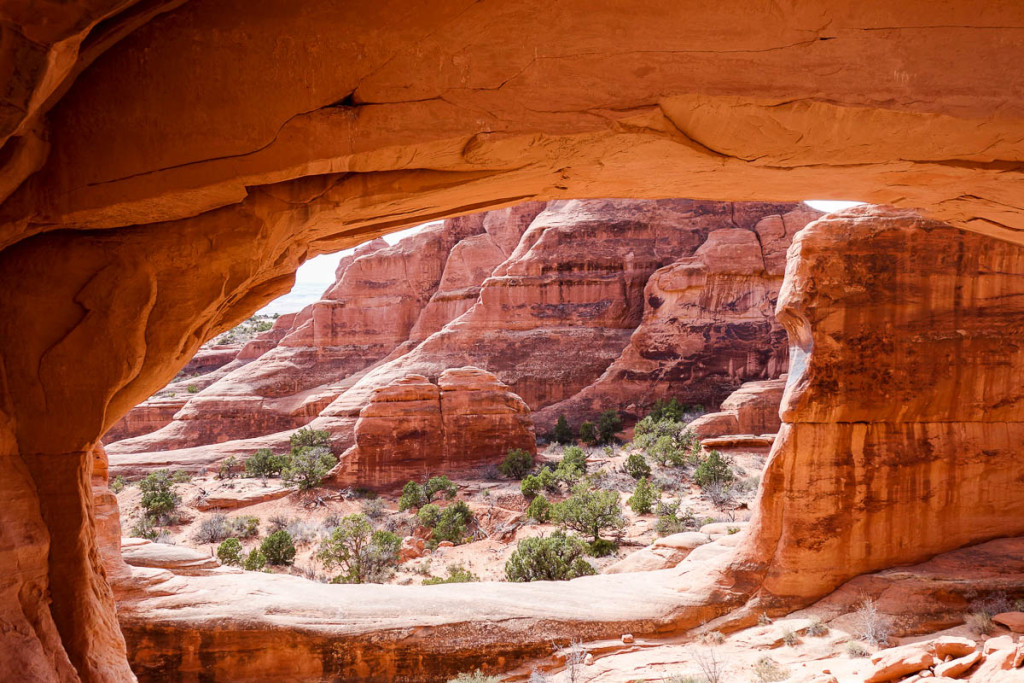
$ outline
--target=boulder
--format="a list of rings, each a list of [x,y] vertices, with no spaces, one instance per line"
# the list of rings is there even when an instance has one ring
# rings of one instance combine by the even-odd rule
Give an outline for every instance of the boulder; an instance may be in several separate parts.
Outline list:
[[[1015,612],[1006,612],[997,614],[991,618],[994,622],[1004,626],[1014,633],[1024,633],[1024,612],[1013,611]]]
[[[982,651],[975,651],[965,656],[935,665],[933,671],[937,677],[946,677],[954,679],[959,677],[982,659],[983,655]]]
[[[927,644],[917,643],[915,644],[880,650],[871,656],[871,661],[873,668],[872,673],[865,679],[865,683],[886,683],[890,681],[895,681],[905,676],[930,668],[937,661]]]

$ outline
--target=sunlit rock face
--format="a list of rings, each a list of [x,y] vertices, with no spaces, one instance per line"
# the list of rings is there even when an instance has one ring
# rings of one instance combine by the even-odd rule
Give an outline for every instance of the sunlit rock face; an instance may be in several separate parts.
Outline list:
[[[473,367],[446,369],[435,383],[420,375],[410,375],[375,390],[368,405],[362,409],[355,427],[355,445],[343,454],[340,465],[330,478],[331,485],[377,488],[399,487],[406,482],[440,474],[455,476],[459,471],[499,461],[511,448],[536,453],[536,440],[528,406],[490,373]]]
[[[816,221],[799,233],[792,245],[778,310],[800,362],[792,366],[782,406],[783,425],[766,469],[759,509],[743,559],[767,570],[761,595],[767,600],[798,600],[824,594],[846,579],[861,573],[915,561],[970,543],[1024,533],[1024,497],[1019,495],[1024,468],[1019,451],[1024,432],[1024,349],[1019,339],[1024,323],[1024,247],[961,231],[908,212],[882,207],[862,207]]]

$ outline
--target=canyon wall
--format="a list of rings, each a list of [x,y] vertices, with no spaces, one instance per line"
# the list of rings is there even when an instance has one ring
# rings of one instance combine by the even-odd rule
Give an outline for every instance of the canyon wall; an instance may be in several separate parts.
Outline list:
[[[1024,534],[1024,501],[1019,488],[1024,472],[1019,450],[1024,434],[1024,349],[1018,341],[1024,325],[1024,248],[929,221],[913,213],[882,207],[861,207],[814,222],[798,234],[791,248],[778,313],[791,338],[791,366],[781,412],[783,424],[766,467],[758,509],[740,563],[744,574],[763,572],[761,599],[766,605],[790,604],[822,595],[857,574],[925,559],[943,551],[998,537]]]

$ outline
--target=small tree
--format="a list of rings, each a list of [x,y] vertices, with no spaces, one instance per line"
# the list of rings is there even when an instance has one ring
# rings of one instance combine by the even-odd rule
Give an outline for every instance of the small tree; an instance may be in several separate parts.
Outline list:
[[[580,448],[576,446],[570,446],[564,449],[562,458],[556,470],[557,479],[564,480],[570,479],[575,480],[584,475],[587,470],[587,457],[584,451]]]
[[[449,541],[455,544],[462,544],[465,540],[468,526],[473,520],[473,513],[464,501],[459,501],[443,509],[437,524],[434,528],[433,537],[434,542]]]
[[[573,440],[573,434],[565,415],[561,413],[557,420],[552,435],[552,440],[557,443],[562,444],[570,444]]]
[[[694,473],[694,482],[703,489],[715,484],[728,485],[732,483],[735,477],[728,460],[717,450],[712,450],[706,458],[699,464]]]
[[[498,467],[499,471],[507,477],[514,479],[521,479],[534,467],[534,459],[532,454],[525,450],[521,449],[510,449],[503,461]]]
[[[296,549],[292,538],[288,531],[280,530],[269,535],[261,544],[260,550],[270,565],[290,565],[294,560],[296,553]]]
[[[402,494],[399,500],[399,511],[403,511],[411,509],[418,509],[427,503],[427,498],[423,486],[413,481],[409,481],[403,488]]]
[[[237,566],[241,565],[243,561],[242,552],[242,546],[240,542],[237,538],[231,537],[226,539],[218,546],[217,553],[218,560],[225,565]]]
[[[681,421],[685,413],[685,406],[679,402],[675,397],[670,399],[660,399],[656,401],[648,415],[655,421],[669,420],[667,421],[677,422]]]
[[[123,476],[119,475],[110,480],[109,488],[115,495],[121,493],[127,485],[127,483]]]
[[[632,495],[626,502],[634,512],[642,515],[651,513],[655,503],[660,497],[660,491],[650,483],[646,476],[638,481]]]
[[[587,544],[581,539],[558,531],[550,536],[521,539],[505,566],[506,576],[510,582],[526,582],[544,580],[567,580],[596,573],[595,569],[584,557],[587,551]]]
[[[320,486],[325,476],[337,463],[337,459],[326,447],[312,447],[303,449],[292,455],[287,464],[282,470],[281,475],[283,480],[290,484],[295,483],[302,492]]]
[[[457,485],[452,482],[447,476],[437,476],[429,479],[423,489],[427,502],[432,501],[437,494],[441,494],[445,499],[453,500],[457,493]]]
[[[615,440],[615,436],[622,428],[622,421],[621,417],[617,411],[613,409],[602,412],[599,417],[597,425],[597,432],[599,443],[611,443]]]
[[[266,565],[266,559],[262,552],[259,548],[253,548],[243,562],[243,569],[250,571],[262,571]]]
[[[255,451],[245,462],[245,471],[247,476],[252,477],[264,477],[279,476],[284,468],[289,464],[290,457],[284,455],[278,456],[270,449],[265,448]]]
[[[645,477],[649,477],[651,473],[651,469],[642,453],[632,453],[626,460],[623,467],[624,471],[633,478],[638,480]]]
[[[438,505],[431,503],[420,508],[416,516],[419,523],[423,526],[432,529],[436,527],[440,521],[441,517],[441,509]]]
[[[162,469],[151,473],[139,482],[139,488],[142,493],[140,504],[146,515],[156,520],[164,520],[175,511],[181,499],[173,490],[172,478],[168,470]]]
[[[619,497],[617,491],[591,490],[581,484],[574,488],[572,497],[552,506],[551,515],[552,519],[564,527],[590,536],[593,544],[601,540],[601,532],[607,530],[621,530],[626,524],[619,503]]]
[[[586,445],[592,446],[597,444],[598,440],[598,434],[596,426],[593,422],[587,421],[581,423],[579,435],[580,441]]]
[[[540,523],[547,522],[550,518],[550,513],[551,505],[547,498],[542,495],[538,495],[531,502],[527,509],[526,513],[528,517]]]
[[[301,450],[312,448],[324,448],[330,451],[330,432],[326,430],[316,430],[309,427],[303,427],[296,431],[289,437],[292,455],[297,455]]]
[[[360,513],[344,517],[332,531],[330,535],[321,542],[318,556],[327,569],[339,568],[342,572],[334,578],[334,583],[354,583],[381,582],[386,580],[397,563],[402,540],[396,535],[385,531],[374,531],[368,518]]]

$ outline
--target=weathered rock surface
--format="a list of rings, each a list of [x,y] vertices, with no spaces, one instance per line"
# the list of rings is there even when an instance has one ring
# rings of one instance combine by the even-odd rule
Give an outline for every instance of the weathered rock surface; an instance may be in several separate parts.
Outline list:
[[[394,487],[435,474],[455,472],[498,462],[511,448],[536,453],[536,440],[528,406],[492,374],[473,367],[444,370],[436,385],[421,375],[410,375],[376,390],[355,425],[355,446],[345,452],[330,479],[334,486]]]
[[[766,603],[802,601],[828,592],[854,575],[916,560],[971,543],[1024,533],[1024,499],[1014,492],[1022,472],[1017,446],[1024,437],[1024,388],[1014,379],[1024,373],[1024,348],[1015,341],[1024,327],[1024,248],[925,220],[912,213],[880,207],[860,207],[816,221],[799,233],[789,252],[786,282],[779,299],[779,315],[791,338],[791,367],[782,407],[783,425],[765,470],[759,507],[741,557],[766,571],[760,594]]]
[[[786,384],[786,374],[778,379],[746,383],[722,402],[720,411],[703,415],[690,423],[687,427],[703,440],[730,435],[756,435],[777,433],[781,425],[779,410]]]

